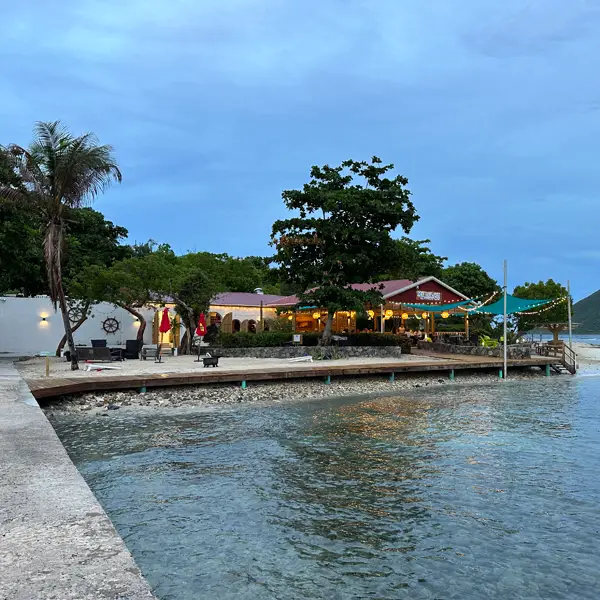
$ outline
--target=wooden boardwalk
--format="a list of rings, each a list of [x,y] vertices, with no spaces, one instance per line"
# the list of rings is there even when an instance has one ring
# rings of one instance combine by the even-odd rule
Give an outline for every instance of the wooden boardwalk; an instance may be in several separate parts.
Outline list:
[[[236,383],[256,381],[271,381],[295,379],[360,376],[369,376],[399,374],[413,374],[436,372],[497,370],[502,369],[503,364],[501,359],[460,355],[444,355],[415,351],[422,356],[430,356],[433,360],[385,362],[380,364],[356,362],[352,364],[334,365],[309,363],[275,367],[239,369],[215,368],[192,372],[113,375],[109,374],[72,377],[55,377],[26,380],[35,399],[44,399],[69,394],[98,391],[133,389],[141,390],[145,388],[227,383]],[[533,357],[528,359],[508,360],[508,368],[523,368],[533,366],[543,367],[556,364],[556,357]]]

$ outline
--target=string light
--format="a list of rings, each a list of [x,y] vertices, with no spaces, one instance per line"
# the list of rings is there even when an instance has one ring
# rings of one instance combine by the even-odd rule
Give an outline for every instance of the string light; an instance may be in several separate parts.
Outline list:
[[[541,309],[536,311],[531,311],[525,312],[519,311],[515,314],[522,315],[533,315],[545,312],[553,308],[562,302],[565,302],[569,297],[561,297],[563,298],[558,298],[553,301],[548,305]]]
[[[460,306],[456,307],[465,312],[470,313],[483,307],[491,302],[499,292],[495,291],[491,294],[490,294],[486,300],[476,305],[475,307],[467,308]]]

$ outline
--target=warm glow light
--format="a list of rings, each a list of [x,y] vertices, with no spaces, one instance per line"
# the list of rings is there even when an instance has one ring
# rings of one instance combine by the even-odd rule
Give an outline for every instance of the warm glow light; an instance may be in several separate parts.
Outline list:
[[[312,314],[313,318],[317,320],[320,319],[320,313],[316,312]]]
[[[368,310],[367,313],[370,319],[373,319],[374,318],[374,314],[375,314],[373,310]]]
[[[140,327],[141,324],[139,320],[140,319],[136,319],[133,324],[135,328],[136,327]]]
[[[288,320],[291,320],[289,321],[293,320],[293,315],[289,315],[288,318]]]
[[[422,315],[421,315],[423,319],[427,319],[428,315],[428,313],[427,312],[423,312]]]
[[[405,320],[409,318],[409,317],[408,313],[402,313],[402,319]]]
[[[388,309],[388,310],[385,311],[385,317],[388,318],[388,319],[393,317],[393,310]]]
[[[449,313],[445,311],[443,313],[442,311],[442,315],[441,313],[442,318],[447,319],[449,317]]]

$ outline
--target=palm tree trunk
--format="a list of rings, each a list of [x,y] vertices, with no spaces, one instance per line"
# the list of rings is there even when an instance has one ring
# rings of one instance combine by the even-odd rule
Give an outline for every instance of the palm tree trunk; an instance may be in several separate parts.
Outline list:
[[[58,303],[62,315],[64,327],[71,358],[71,370],[79,370],[78,363],[74,342],[71,325],[68,314],[68,307],[61,281],[57,287]]]

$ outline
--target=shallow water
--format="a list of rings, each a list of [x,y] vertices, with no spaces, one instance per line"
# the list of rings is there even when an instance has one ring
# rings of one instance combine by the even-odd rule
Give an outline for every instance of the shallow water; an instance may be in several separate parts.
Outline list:
[[[71,456],[112,519],[160,599],[399,599],[599,598],[600,532],[600,408],[600,378],[556,378],[550,380],[418,390],[409,397],[331,400],[264,407],[248,406],[184,412],[113,412],[108,419],[58,414],[52,420]]]

